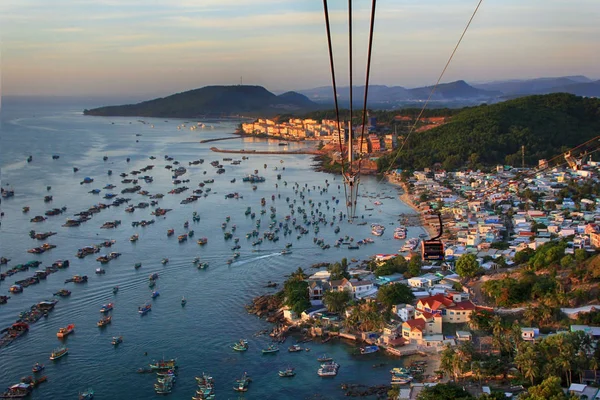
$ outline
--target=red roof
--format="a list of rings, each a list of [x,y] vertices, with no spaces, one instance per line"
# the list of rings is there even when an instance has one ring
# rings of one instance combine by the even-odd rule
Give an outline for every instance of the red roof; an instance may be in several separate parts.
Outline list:
[[[410,319],[412,320],[408,320],[404,323],[408,324],[411,329],[411,332],[414,328],[415,329],[423,330],[425,327],[425,321],[422,319]]]
[[[447,307],[453,304],[452,300],[447,298],[441,294],[436,295],[421,299],[420,301],[423,306],[431,309],[432,310],[438,310],[443,305]]]
[[[448,307],[449,310],[475,310],[476,306],[470,301],[469,300],[465,301],[456,303],[453,307]]]

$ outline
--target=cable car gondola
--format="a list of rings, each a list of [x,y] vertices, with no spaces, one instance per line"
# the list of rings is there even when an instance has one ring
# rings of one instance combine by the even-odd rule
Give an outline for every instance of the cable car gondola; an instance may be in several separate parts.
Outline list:
[[[443,227],[442,218],[440,213],[438,213],[439,225],[439,234],[435,237],[428,240],[423,240],[421,248],[421,256],[423,261],[443,261],[445,253],[443,243],[439,239],[443,233]]]

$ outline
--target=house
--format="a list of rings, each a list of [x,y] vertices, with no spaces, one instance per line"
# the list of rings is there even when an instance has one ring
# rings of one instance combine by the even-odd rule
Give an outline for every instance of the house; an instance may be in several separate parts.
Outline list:
[[[415,307],[409,304],[400,304],[395,306],[394,305],[393,312],[404,322],[410,319],[413,319],[415,315]]]
[[[327,310],[326,308],[321,305],[317,305],[310,308],[306,310],[301,313],[301,319],[304,320],[308,320],[314,317],[316,315],[315,314],[323,312]]]
[[[402,324],[402,336],[406,342],[413,343],[421,343],[423,336],[423,332],[425,328],[425,320],[421,319],[412,319],[407,321]]]
[[[570,331],[573,332],[582,331],[584,332],[593,338],[596,339],[600,338],[600,327],[591,326],[585,325],[571,325],[570,327]]]
[[[472,341],[472,335],[470,332],[466,331],[456,331],[456,340],[460,342],[468,341]]]
[[[521,329],[521,337],[523,340],[530,341],[534,341],[538,338],[539,338],[540,333],[538,328],[532,328],[524,327],[522,328]]]
[[[584,395],[586,399],[595,399],[598,392],[598,388],[593,387],[583,384],[572,383],[568,389],[568,394],[577,396],[578,398],[582,398]]]
[[[430,314],[435,315],[440,315],[443,322],[454,323],[464,323],[469,321],[472,313],[477,307],[469,300],[457,302],[453,301],[453,295],[445,296],[441,294],[436,295],[425,298],[419,300],[416,307],[416,318],[422,315],[426,316]]]
[[[325,286],[329,286],[321,282],[315,281],[313,281],[309,283],[308,287],[309,295],[309,299],[311,302],[316,301],[322,301],[323,297],[323,294],[325,290]]]
[[[349,282],[352,293],[354,298],[361,298],[374,293],[374,286],[373,282],[369,281],[360,281],[356,279],[351,279]]]
[[[408,279],[409,286],[417,288],[426,288],[431,287],[440,282],[442,279],[441,277],[430,273],[428,273],[421,276]]]

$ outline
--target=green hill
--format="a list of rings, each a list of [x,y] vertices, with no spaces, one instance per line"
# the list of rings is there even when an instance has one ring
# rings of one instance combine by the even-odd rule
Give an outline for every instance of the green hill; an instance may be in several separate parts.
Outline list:
[[[521,165],[521,146],[525,146],[525,161],[527,165],[536,165],[539,159],[548,159],[565,151],[600,134],[600,99],[579,97],[564,93],[530,96],[491,105],[483,105],[465,109],[452,117],[451,121],[442,126],[420,133],[414,131],[395,164],[400,167],[411,169],[422,169],[440,162],[445,169],[454,169],[464,166],[476,166],[502,164]],[[379,165],[381,170],[386,169],[393,157],[389,156],[380,158]]]
[[[260,86],[239,86],[209,86],[135,104],[102,107],[90,110],[84,110],[84,115],[105,116],[124,116],[184,118],[207,116],[236,115],[242,114],[247,115],[257,114],[264,115],[272,115],[283,111],[291,113],[302,112],[317,109],[317,105],[304,96],[297,93],[289,92],[281,96],[277,96]]]

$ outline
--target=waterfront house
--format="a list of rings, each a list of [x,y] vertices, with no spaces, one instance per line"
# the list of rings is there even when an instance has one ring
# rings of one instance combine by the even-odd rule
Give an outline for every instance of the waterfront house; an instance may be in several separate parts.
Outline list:
[[[309,283],[308,287],[309,295],[309,299],[312,303],[313,301],[317,302],[321,302],[323,298],[323,294],[326,288],[325,287],[326,285],[329,286],[324,282],[313,281]]]

